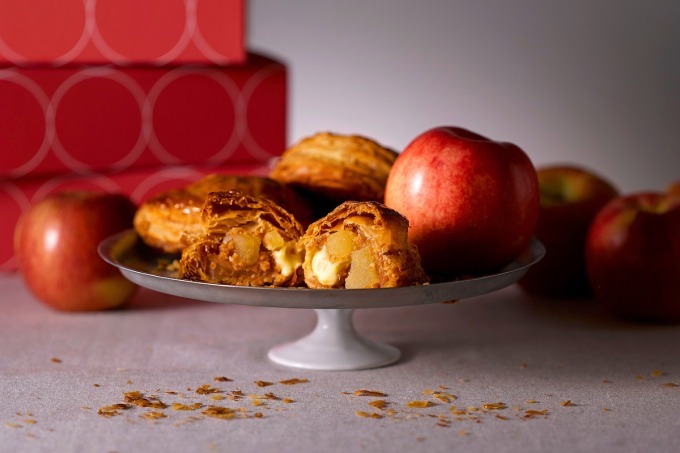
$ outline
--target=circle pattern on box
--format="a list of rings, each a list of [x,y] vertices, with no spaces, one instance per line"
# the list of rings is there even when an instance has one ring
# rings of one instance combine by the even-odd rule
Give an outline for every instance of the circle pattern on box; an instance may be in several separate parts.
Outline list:
[[[86,23],[86,11],[84,0],[1,0],[0,5],[0,53],[16,64],[25,64],[34,61],[53,61],[57,64],[62,64],[69,61],[79,54],[86,45],[90,38]],[[34,33],[27,33],[26,30],[34,30]],[[58,20],[58,26],[54,25]]]
[[[2,150],[2,159],[0,163],[0,172],[5,173],[12,177],[22,177],[37,166],[44,158],[49,150],[50,142],[48,137],[45,118],[49,109],[49,99],[42,89],[32,80],[11,70],[0,70],[0,84],[8,84],[2,88],[4,105],[10,105],[15,108],[0,108],[0,150]],[[22,131],[20,144],[15,143],[17,129]]]
[[[146,146],[145,131],[142,130],[142,113],[145,97],[143,91],[131,77],[121,72],[106,68],[96,68],[78,72],[63,83],[55,93],[52,99],[54,118],[48,118],[55,132],[52,145],[56,155],[66,166],[74,170],[80,170],[92,168],[110,168],[114,170],[122,170],[135,162]],[[72,118],[78,118],[78,123],[74,124]]]
[[[90,0],[94,5],[92,11],[95,26],[92,36],[92,42],[102,54],[111,61],[137,61],[150,60],[160,64],[171,61],[183,51],[191,40],[191,35],[187,27],[188,20],[187,7],[183,0],[164,0],[160,2],[149,2],[137,0]],[[135,11],[135,14],[121,14],[120,11]]]
[[[0,176],[20,177],[34,171],[47,173],[68,170],[79,172],[96,170],[119,171],[134,165],[172,165],[198,163],[213,166],[231,162],[264,162],[283,151],[285,131],[285,70],[278,64],[264,65],[257,63],[250,69],[234,73],[218,68],[198,66],[183,66],[172,69],[126,70],[103,66],[64,72],[70,75],[61,81],[61,75],[53,81],[60,83],[50,97],[32,78],[33,70],[0,70],[0,85],[4,94],[0,110]]]
[[[245,117],[236,110],[239,95],[238,88],[231,79],[222,72],[205,68],[188,69],[182,68],[167,73],[155,84],[148,97],[152,128],[152,136],[148,143],[153,153],[165,164],[174,164],[186,159],[179,158],[190,153],[192,161],[213,164],[223,163],[237,148],[245,127]]]

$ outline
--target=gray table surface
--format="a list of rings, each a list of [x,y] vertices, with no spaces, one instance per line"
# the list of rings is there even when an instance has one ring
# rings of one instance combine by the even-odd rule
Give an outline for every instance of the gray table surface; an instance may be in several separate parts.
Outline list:
[[[16,274],[0,278],[0,452],[172,452],[255,451],[259,452],[354,451],[493,451],[498,452],[589,451],[670,451],[680,438],[680,326],[635,325],[610,319],[591,300],[547,301],[529,297],[516,286],[454,304],[357,310],[354,316],[356,329],[370,338],[400,347],[404,357],[395,365],[371,370],[344,372],[305,371],[278,366],[267,359],[268,348],[303,336],[312,329],[316,318],[312,310],[266,308],[196,302],[141,289],[126,309],[109,312],[70,314],[56,312],[34,300]],[[168,405],[201,403],[202,407],[192,411],[130,407],[109,418],[97,414],[101,407],[124,402],[124,392],[139,391]],[[211,404],[236,409],[238,417],[227,420],[212,418],[201,413]],[[353,395],[361,389],[385,392],[388,410],[374,408],[367,403],[379,398]],[[221,393],[199,394],[196,389],[207,384]],[[423,408],[408,407],[412,401],[429,401],[436,404]],[[293,377],[309,381],[289,386],[279,382]],[[451,402],[442,401],[434,391],[456,396]],[[227,398],[237,389],[247,396],[236,401]],[[155,411],[166,417],[150,420],[143,415]],[[382,418],[360,417],[359,412],[380,414]],[[258,387],[256,381],[271,381],[272,386]],[[281,400],[264,399],[269,391]],[[221,375],[232,381],[214,381]]]

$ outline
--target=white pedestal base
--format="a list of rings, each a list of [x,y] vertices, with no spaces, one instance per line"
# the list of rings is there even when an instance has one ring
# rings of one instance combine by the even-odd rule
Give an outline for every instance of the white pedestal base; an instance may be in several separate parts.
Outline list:
[[[375,368],[391,364],[397,361],[401,356],[401,351],[391,346],[374,342],[358,335],[353,326],[352,321],[353,309],[315,309],[317,316],[317,325],[311,333],[297,341],[277,346],[269,351],[268,356],[273,362],[291,367],[316,370],[355,370]]]

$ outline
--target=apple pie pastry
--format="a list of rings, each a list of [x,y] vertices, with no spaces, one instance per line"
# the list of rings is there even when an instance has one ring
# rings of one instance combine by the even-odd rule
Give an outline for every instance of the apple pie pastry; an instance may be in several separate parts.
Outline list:
[[[302,282],[303,251],[297,242],[303,233],[302,226],[290,213],[268,199],[234,191],[209,193],[200,215],[201,233],[186,236],[187,243],[180,260],[180,277],[188,280],[245,286],[294,286]]]
[[[208,193],[232,190],[267,198],[294,214],[297,220],[304,225],[311,223],[311,209],[308,202],[292,189],[283,185],[272,179],[263,177],[212,174],[182,188],[170,190],[159,194],[146,201],[138,208],[134,220],[134,226],[138,234],[147,245],[167,253],[177,253],[183,251],[184,245],[181,239],[184,234],[197,234],[201,232],[201,211]]]
[[[353,135],[341,135],[323,132],[304,139],[286,150],[271,171],[270,177],[282,183],[303,189],[313,195],[318,196],[334,201],[333,207],[344,201],[383,201],[385,185],[391,168],[397,156],[396,152],[382,146],[374,141],[364,137]]]
[[[348,201],[343,203],[325,217],[311,224],[299,242],[305,247],[305,259],[303,265],[305,283],[311,288],[381,288],[414,285],[426,283],[428,279],[421,265],[417,249],[408,243],[408,221],[404,216],[380,203],[371,201],[359,202]]]

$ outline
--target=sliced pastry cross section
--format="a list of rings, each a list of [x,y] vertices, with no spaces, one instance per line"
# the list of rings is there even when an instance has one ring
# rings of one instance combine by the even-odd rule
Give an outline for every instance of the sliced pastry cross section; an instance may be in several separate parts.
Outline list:
[[[408,243],[408,221],[404,216],[378,202],[369,201],[361,202],[349,201],[343,203],[325,217],[311,224],[299,242],[305,247],[305,258],[303,266],[305,283],[311,288],[344,288],[348,289],[393,287],[423,284],[429,281],[421,265],[417,249]]]
[[[268,199],[233,191],[209,193],[201,212],[201,233],[184,237],[187,244],[180,259],[180,277],[188,280],[244,286],[295,286],[302,283],[302,266],[304,255],[298,242],[303,232],[302,226],[289,212]]]

